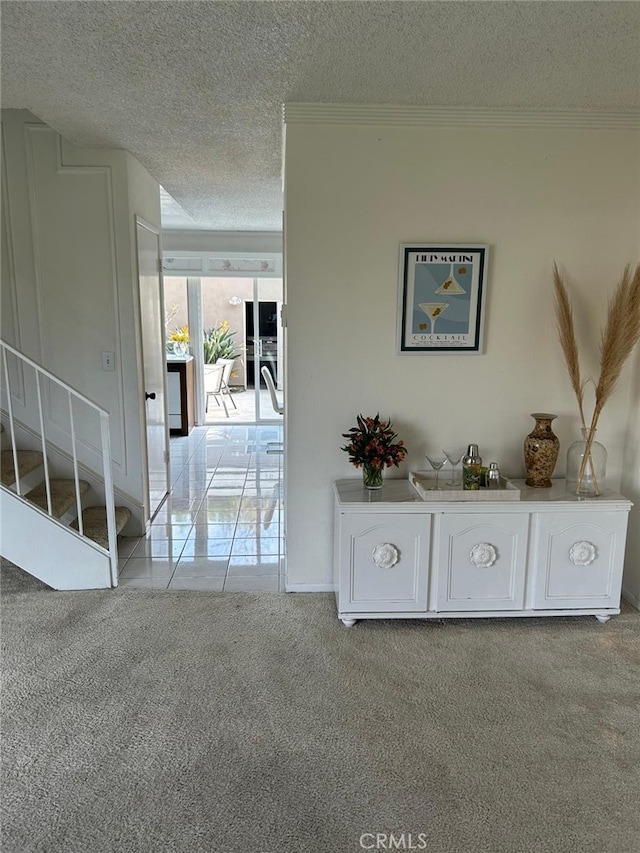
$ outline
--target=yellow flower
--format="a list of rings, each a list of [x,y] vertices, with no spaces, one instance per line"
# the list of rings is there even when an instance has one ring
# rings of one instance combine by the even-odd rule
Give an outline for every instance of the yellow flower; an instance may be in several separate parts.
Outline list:
[[[184,326],[175,330],[169,335],[168,340],[173,341],[185,343],[189,344],[189,335],[188,326]]]

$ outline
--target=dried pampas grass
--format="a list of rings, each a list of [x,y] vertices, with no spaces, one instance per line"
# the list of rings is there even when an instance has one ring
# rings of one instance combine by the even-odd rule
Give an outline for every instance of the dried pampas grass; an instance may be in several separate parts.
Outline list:
[[[555,312],[560,341],[564,355],[571,385],[577,400],[582,426],[587,432],[585,452],[578,480],[578,493],[588,464],[592,464],[590,453],[602,409],[614,391],[625,363],[640,338],[640,263],[631,274],[631,265],[625,267],[622,277],[609,301],[606,321],[601,333],[600,352],[600,375],[595,387],[595,404],[588,431],[584,411],[584,383],[581,379],[578,350],[574,327],[573,314],[567,288],[554,262],[553,275]]]
[[[567,289],[555,263],[553,271],[554,291],[554,301],[557,325],[560,341],[563,351],[569,375],[570,383],[574,391],[578,404],[582,427],[586,427],[584,412],[584,385],[581,380],[578,348],[574,328],[573,312]]]

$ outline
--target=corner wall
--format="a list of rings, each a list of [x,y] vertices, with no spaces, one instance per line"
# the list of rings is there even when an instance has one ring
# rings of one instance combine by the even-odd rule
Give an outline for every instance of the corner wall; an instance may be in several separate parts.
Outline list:
[[[565,273],[574,303],[584,373],[597,375],[599,331],[605,317],[608,292],[617,283],[625,263],[640,260],[640,189],[639,132],[634,129],[570,129],[566,127],[404,126],[337,123],[287,122],[285,162],[286,301],[288,306],[287,469],[287,517],[288,587],[321,588],[332,584],[332,480],[359,475],[340,450],[341,436],[359,413],[388,415],[411,450],[407,462],[387,475],[405,477],[410,469],[425,467],[424,452],[429,447],[477,442],[485,461],[495,460],[511,478],[524,475],[522,441],[533,426],[531,411],[554,411],[561,450],[555,476],[563,477],[567,447],[579,436],[577,411],[555,329],[551,275],[554,259]],[[485,323],[485,355],[397,356],[395,342],[399,244],[413,240],[486,243],[490,246]],[[608,487],[620,489],[626,436],[630,421],[630,368],[602,414],[598,437],[609,450]]]

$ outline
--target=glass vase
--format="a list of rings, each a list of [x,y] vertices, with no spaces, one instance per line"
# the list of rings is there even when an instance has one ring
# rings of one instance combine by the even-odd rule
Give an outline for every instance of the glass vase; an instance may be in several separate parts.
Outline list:
[[[600,442],[593,440],[587,456],[587,441],[589,433],[588,429],[582,428],[583,438],[573,443],[567,451],[567,467],[566,471],[567,489],[569,493],[585,497],[596,497],[601,494],[604,488],[607,458],[607,450]]]
[[[384,467],[376,467],[365,462],[363,465],[363,484],[365,488],[372,490],[381,489],[383,485],[383,477]]]

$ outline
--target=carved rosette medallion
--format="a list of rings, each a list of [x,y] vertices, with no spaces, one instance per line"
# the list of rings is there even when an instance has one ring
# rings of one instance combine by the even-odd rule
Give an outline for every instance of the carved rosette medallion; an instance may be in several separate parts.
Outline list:
[[[586,566],[592,564],[595,560],[597,556],[597,549],[595,545],[588,541],[578,541],[572,545],[569,551],[569,559],[572,564],[576,566]]]
[[[470,561],[478,568],[487,568],[493,565],[498,558],[497,550],[491,543],[479,543],[472,548],[469,555]]]
[[[399,561],[399,551],[393,544],[387,543],[380,543],[373,548],[372,553],[372,559],[374,564],[378,567],[384,569],[392,568]]]

